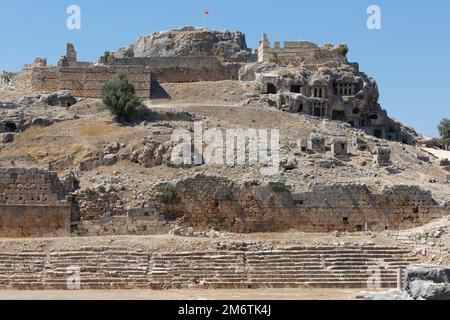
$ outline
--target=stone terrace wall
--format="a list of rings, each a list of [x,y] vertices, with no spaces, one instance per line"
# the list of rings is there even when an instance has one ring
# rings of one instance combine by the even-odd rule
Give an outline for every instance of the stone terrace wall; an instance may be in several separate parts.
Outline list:
[[[35,169],[8,169],[0,168],[0,237],[30,237],[53,236],[65,236],[70,235],[71,206],[70,198],[66,198],[65,192],[56,174],[48,171]]]
[[[403,229],[425,224],[434,219],[450,214],[450,209],[436,205],[429,192],[424,191],[417,187],[397,186],[378,194],[370,191],[367,186],[351,185],[317,186],[310,192],[295,194],[288,192],[274,192],[270,186],[237,186],[225,178],[199,175],[179,182],[175,187],[178,203],[164,207],[163,211],[167,218],[180,217],[179,222],[186,226],[191,226],[199,230],[207,230],[212,227],[222,230],[238,232],[274,232],[295,229],[307,232],[330,232],[335,230],[358,231],[370,230],[374,231]]]
[[[175,83],[186,82],[209,81],[238,80],[238,74],[242,64],[238,63],[223,63],[219,61],[217,57],[201,57],[190,56],[186,57],[158,57],[136,58],[121,58],[112,60],[109,65],[128,66],[145,66],[151,68],[152,79],[162,83]]]
[[[86,219],[86,214],[82,214],[83,218],[77,225],[75,232],[81,236],[93,236],[116,235],[136,235],[159,234],[166,234],[171,230],[172,226],[165,218],[156,207],[150,207],[138,208],[130,208],[126,210],[126,214],[122,215],[112,216],[103,215],[99,218],[90,220]]]
[[[74,95],[79,97],[100,98],[102,86],[115,75],[122,71],[126,71],[128,75],[128,80],[135,86],[137,96],[143,99],[150,99],[151,75],[149,68],[136,66],[75,66],[73,67],[38,67],[26,68],[12,79],[14,86],[20,89],[28,91],[53,92],[61,90],[68,90]]]

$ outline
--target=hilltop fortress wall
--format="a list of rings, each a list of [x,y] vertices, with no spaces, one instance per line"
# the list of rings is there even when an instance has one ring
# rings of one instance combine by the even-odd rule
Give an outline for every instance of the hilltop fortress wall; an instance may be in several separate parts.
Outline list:
[[[162,83],[173,83],[207,81],[238,80],[242,63],[222,62],[216,57],[212,56],[155,57],[139,58],[118,58],[99,65],[77,61],[72,44],[68,44],[68,50],[67,55],[62,57],[57,66],[47,66],[46,59],[37,58],[32,64],[25,66],[23,70],[17,73],[3,72],[3,81],[11,84],[22,91],[33,91],[49,93],[61,90],[69,90],[74,96],[90,98],[100,98],[103,85],[115,75],[123,71],[127,73],[129,81],[135,86],[137,96],[143,99],[151,99],[151,84],[153,80]]]
[[[69,90],[74,96],[92,98],[100,98],[103,85],[115,75],[122,71],[127,72],[129,81],[135,86],[137,96],[144,99],[148,99],[150,95],[151,74],[149,69],[145,67],[133,66],[113,66],[109,67],[103,66],[73,66],[63,67],[59,66],[51,67],[41,67],[33,66],[26,68],[21,72],[17,74],[13,81],[15,86],[20,89],[28,91],[35,91],[49,93],[61,90]]]
[[[177,83],[186,82],[209,81],[238,80],[238,73],[243,64],[239,63],[226,63],[220,62],[218,58],[213,56],[206,57],[196,56],[189,56],[187,57],[157,57],[135,58],[122,58],[114,59],[108,64],[111,66],[143,66],[147,67],[151,70],[152,80],[162,83]]]
[[[274,42],[272,47],[266,34],[263,34],[263,37],[259,43],[258,50],[258,62],[268,62],[275,63],[281,66],[301,66],[307,68],[316,68],[320,66],[337,66],[348,63],[346,56],[346,51],[348,48],[344,45],[333,46],[329,44],[321,47],[313,43],[306,41],[285,41],[283,48],[279,41]]]

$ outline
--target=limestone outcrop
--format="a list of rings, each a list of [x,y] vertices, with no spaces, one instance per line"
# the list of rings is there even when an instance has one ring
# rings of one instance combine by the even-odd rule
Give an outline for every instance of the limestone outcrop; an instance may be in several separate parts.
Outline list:
[[[248,50],[244,34],[240,32],[220,31],[216,31],[203,28],[198,28],[187,26],[182,28],[168,31],[157,32],[146,36],[139,37],[135,43],[120,49],[111,55],[116,58],[137,57],[169,57],[192,56],[215,56],[224,61],[243,62],[253,61],[257,58]]]
[[[339,121],[347,122],[350,126],[364,130],[368,134],[379,138],[397,141],[404,143],[413,144],[417,137],[417,133],[388,116],[387,111],[378,103],[379,97],[378,87],[375,80],[359,70],[358,64],[340,64],[332,67],[322,66],[317,69],[291,65],[284,67],[268,61],[248,64],[240,70],[239,76],[241,81],[253,82],[260,94],[259,100],[286,112],[299,113]]]
[[[404,283],[404,290],[399,289],[384,293],[364,293],[363,296],[366,300],[450,300],[450,268],[448,267],[425,265],[412,265],[405,269]]]

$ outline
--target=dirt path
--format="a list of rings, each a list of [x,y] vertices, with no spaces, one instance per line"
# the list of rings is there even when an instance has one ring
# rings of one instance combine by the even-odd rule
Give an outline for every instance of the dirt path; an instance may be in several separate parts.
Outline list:
[[[252,290],[248,289],[238,290],[212,290],[191,289],[187,290],[168,290],[164,291],[146,290],[92,290],[70,291],[60,291],[56,290],[46,291],[22,291],[10,290],[0,291],[0,300],[355,300],[357,295],[362,291],[368,289],[264,289]]]

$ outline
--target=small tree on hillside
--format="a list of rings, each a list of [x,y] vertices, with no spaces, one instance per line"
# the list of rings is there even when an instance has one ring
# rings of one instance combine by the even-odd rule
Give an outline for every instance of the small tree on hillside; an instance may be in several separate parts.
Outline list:
[[[102,90],[102,100],[109,108],[112,114],[116,116],[119,122],[133,120],[137,110],[141,103],[140,99],[135,94],[135,87],[127,79],[127,75],[125,72],[121,72],[113,77],[110,81],[106,82]]]
[[[109,62],[109,61],[112,56],[110,51],[105,51],[104,56],[104,60],[106,63]]]
[[[439,132],[441,137],[440,140],[440,141],[446,150],[449,150],[450,148],[450,119],[446,118],[444,118],[440,123],[438,127]]]

